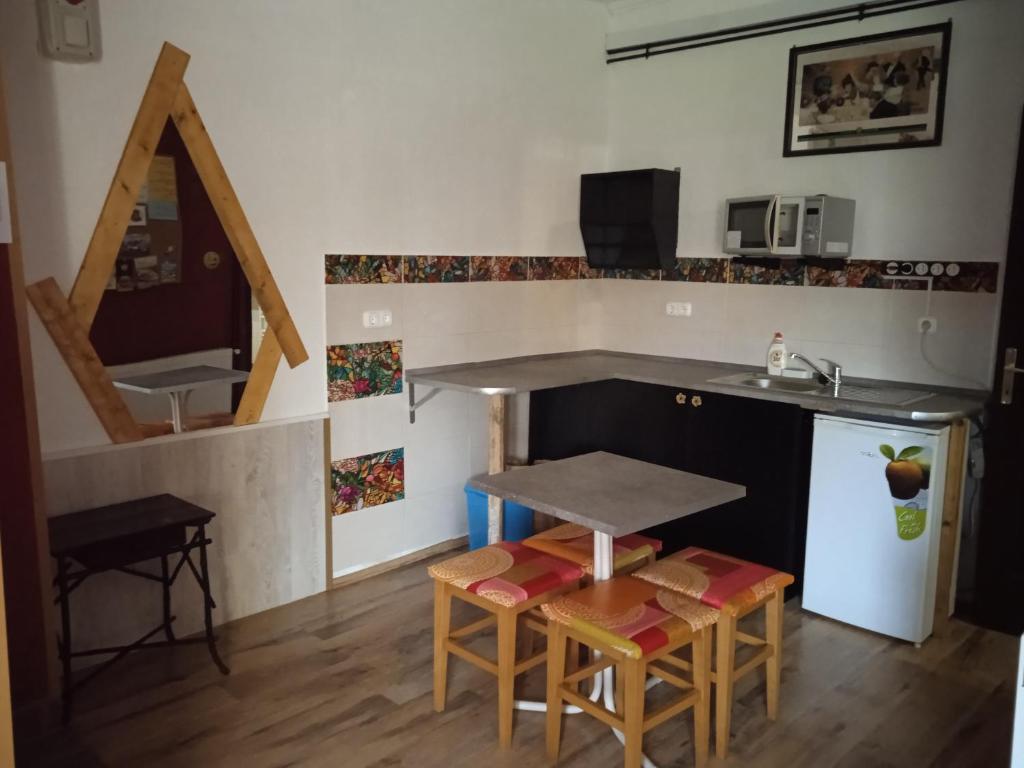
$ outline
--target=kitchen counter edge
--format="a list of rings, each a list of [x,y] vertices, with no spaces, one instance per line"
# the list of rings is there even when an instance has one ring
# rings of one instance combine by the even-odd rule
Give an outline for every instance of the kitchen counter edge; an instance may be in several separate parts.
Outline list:
[[[846,400],[835,401],[798,393],[756,389],[709,381],[727,374],[741,372],[760,373],[751,366],[709,361],[600,350],[536,355],[406,370],[406,381],[416,385],[483,395],[511,395],[552,388],[615,379],[724,394],[798,405],[805,409],[828,414],[891,419],[899,421],[945,423],[970,417],[983,411],[988,392],[860,378],[847,378],[848,383],[871,387],[896,386],[900,388],[932,392],[933,396],[912,406],[887,405]]]

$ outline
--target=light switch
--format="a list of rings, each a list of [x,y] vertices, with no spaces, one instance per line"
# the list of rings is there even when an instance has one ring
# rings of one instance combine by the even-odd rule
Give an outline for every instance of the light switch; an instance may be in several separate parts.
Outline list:
[[[692,304],[689,302],[668,302],[666,305],[666,313],[668,316],[679,317],[690,317],[692,314]]]
[[[89,45],[89,28],[88,19],[75,16],[67,16],[63,19],[64,25],[64,35],[63,37],[65,44],[72,47],[86,49]]]
[[[40,47],[43,54],[53,59],[84,62],[101,60],[101,51],[98,0],[35,0],[38,16]]]

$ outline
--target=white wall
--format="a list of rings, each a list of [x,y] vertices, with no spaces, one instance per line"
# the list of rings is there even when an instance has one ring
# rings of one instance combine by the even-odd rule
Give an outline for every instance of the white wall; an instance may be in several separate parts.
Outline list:
[[[70,289],[161,43],[169,40],[193,55],[185,77],[312,358],[294,371],[282,365],[265,410],[265,419],[321,412],[325,403],[323,254],[336,251],[567,254],[578,252],[575,217],[576,173],[603,162],[605,147],[604,10],[585,0],[501,2],[497,0],[398,0],[391,2],[312,0],[300,3],[141,0],[102,7],[103,61],[86,65],[50,62],[37,54],[34,1],[0,0],[0,53],[6,79],[28,281],[53,275],[66,292]],[[44,452],[107,443],[101,427],[33,313],[32,338]]]
[[[996,301],[991,295],[936,295],[930,311],[940,318],[933,356],[957,375],[939,375],[921,363],[911,322],[924,311],[924,294],[854,289],[809,289],[606,281],[464,285],[324,286],[324,253],[392,253],[563,256],[581,254],[577,223],[577,175],[585,169],[683,166],[679,256],[718,256],[722,199],[750,192],[825,190],[858,199],[857,257],[1002,260],[1024,74],[1020,55],[1021,21],[1011,0],[986,0],[606,67],[603,53],[608,17],[602,4],[581,0],[307,0],[301,3],[137,0],[103,8],[104,60],[90,65],[53,64],[37,55],[33,2],[0,0],[0,51],[7,85],[29,280],[52,275],[69,291],[160,44],[167,39],[193,54],[188,83],[312,357],[309,364],[279,371],[264,418],[316,413],[326,408],[325,345],[402,337],[407,367],[598,346],[760,364],[772,329],[786,330],[793,348],[841,359],[851,374],[961,384],[989,376]],[[787,54],[790,46],[943,20],[955,18],[945,136],[942,148],[788,159],[781,157]],[[483,400],[446,392],[424,407],[414,427],[407,423],[404,394],[330,405],[335,459],[400,446],[407,447],[407,499],[334,518],[335,572],[344,572],[455,536],[465,529],[461,485],[484,462]],[[100,444],[107,440],[51,343],[33,316],[33,349],[44,451]],[[395,312],[396,326],[377,336],[365,334],[357,319],[361,310],[387,307]],[[696,315],[687,321],[664,318],[664,299],[693,300]],[[612,15],[610,33],[631,28],[624,3]],[[732,8],[763,10],[758,0],[737,0]]]
[[[351,34],[363,51],[343,92],[336,146],[338,175],[332,205],[340,230],[327,251],[340,253],[556,256],[582,256],[578,227],[578,175],[604,166],[606,146],[606,70],[603,61],[604,11],[597,3],[581,2],[459,2],[363,5]],[[600,326],[581,281],[512,283],[327,286],[327,344],[402,339],[406,368],[575,349],[595,345]],[[444,392],[420,410],[415,426],[408,423],[406,394],[331,403],[332,456],[337,459],[403,446],[406,451],[406,499],[333,518],[334,571],[339,575],[466,533],[463,485],[472,474],[486,470],[486,399]],[[394,326],[371,332],[360,327],[362,310],[391,308]]]
[[[682,167],[679,257],[720,257],[725,198],[772,192],[826,193],[857,199],[854,259],[1005,260],[1015,155],[1024,93],[1024,15],[1014,0],[982,0],[871,20],[785,34],[609,66],[609,167]],[[925,294],[869,290],[683,286],[673,289],[633,288],[638,306],[616,306],[631,318],[642,316],[660,291],[697,295],[694,322],[658,327],[632,323],[644,349],[673,339],[665,335],[693,336],[704,320],[715,341],[707,345],[714,359],[760,364],[773,330],[787,331],[791,347],[838,358],[852,375],[965,385],[990,380],[997,301],[994,295],[935,295],[931,309],[939,320],[939,332],[928,341],[937,363],[958,373],[944,376],[921,363],[915,319],[926,312]],[[953,27],[943,143],[940,147],[811,157],[782,158],[789,47],[944,21],[951,16]],[[611,325],[610,347],[626,347],[622,326]],[[612,24],[627,30],[629,13],[612,16]],[[677,349],[687,355],[701,349],[695,342]]]
[[[600,280],[493,282],[461,284],[327,285],[327,343],[350,343],[402,339],[405,367],[410,368],[599,347],[602,309],[596,302]],[[408,393],[330,403],[332,456],[337,459],[405,447],[405,499],[333,517],[333,568],[339,576],[467,533],[463,487],[471,475],[487,471],[487,397],[446,391],[431,398],[417,413],[415,425],[408,422]],[[523,418],[528,408],[528,399],[514,400],[509,423],[518,425],[508,448],[510,457],[525,458]],[[363,310],[390,308],[394,323],[391,328],[366,330],[360,326]],[[416,389],[417,400],[429,395],[429,388]]]

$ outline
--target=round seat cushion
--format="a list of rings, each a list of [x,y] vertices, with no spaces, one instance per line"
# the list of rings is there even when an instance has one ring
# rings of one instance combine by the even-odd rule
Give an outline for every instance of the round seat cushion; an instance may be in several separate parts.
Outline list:
[[[583,569],[576,564],[544,553],[515,542],[502,542],[465,553],[427,567],[431,577],[476,594],[502,606],[513,607],[544,593],[577,582],[583,575]]]

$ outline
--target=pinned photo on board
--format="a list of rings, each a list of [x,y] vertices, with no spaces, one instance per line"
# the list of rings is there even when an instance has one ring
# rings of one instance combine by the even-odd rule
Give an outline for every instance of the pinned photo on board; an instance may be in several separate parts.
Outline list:
[[[948,64],[951,22],[943,24],[790,49],[784,156],[808,155],[842,152],[933,146],[941,143],[946,75]]]
[[[146,205],[142,204],[136,204],[131,213],[128,226],[145,226],[147,223],[147,216]]]

